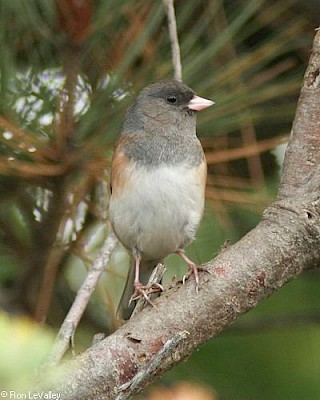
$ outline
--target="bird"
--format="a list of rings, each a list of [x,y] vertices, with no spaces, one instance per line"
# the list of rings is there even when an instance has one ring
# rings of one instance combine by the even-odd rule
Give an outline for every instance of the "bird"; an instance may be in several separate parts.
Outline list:
[[[199,284],[198,269],[195,263],[187,257],[184,248],[193,241],[204,211],[207,164],[202,146],[196,134],[196,113],[214,104],[214,102],[196,95],[194,91],[179,80],[168,80],[151,84],[143,89],[126,112],[120,132],[120,137],[115,146],[111,164],[111,193],[109,205],[109,213],[111,225],[116,236],[121,243],[132,255],[133,265],[129,270],[126,284],[117,311],[118,318],[129,319],[133,309],[132,300],[143,297],[149,304],[153,305],[149,297],[150,292],[147,283],[154,267],[170,254],[176,253],[188,264],[188,273],[184,276],[183,282],[194,274],[197,291]]]

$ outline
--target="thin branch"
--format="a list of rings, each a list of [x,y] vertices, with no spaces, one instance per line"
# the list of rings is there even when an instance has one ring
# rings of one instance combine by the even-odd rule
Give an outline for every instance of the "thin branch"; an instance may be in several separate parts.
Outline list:
[[[48,256],[44,268],[43,278],[41,284],[38,296],[35,313],[35,321],[40,323],[45,321],[50,305],[54,291],[54,285],[56,281],[60,265],[65,254],[66,247],[60,244],[54,244],[48,251]],[[59,227],[57,229],[59,232]]]
[[[0,160],[0,173],[3,175],[14,175],[29,178],[27,177],[48,176],[54,176],[63,175],[69,167],[69,163],[54,164],[42,163],[32,163],[27,161],[23,161],[16,159],[9,159],[5,160]]]
[[[164,6],[165,4],[167,14],[168,22],[168,27],[171,45],[172,55],[172,59],[174,71],[174,78],[179,81],[182,81],[182,69],[181,62],[180,49],[177,31],[177,27],[174,6],[174,0],[163,0]]]
[[[243,158],[247,158],[273,149],[279,145],[287,143],[288,139],[287,135],[281,136],[263,140],[249,144],[243,147],[239,147],[230,149],[206,152],[206,158],[208,164],[216,164],[224,162]]]
[[[91,297],[91,296],[95,289],[101,275],[105,269],[110,259],[110,257],[116,245],[117,240],[111,230],[101,250],[94,263],[89,271],[85,280],[80,288],[72,305],[60,329],[53,347],[46,360],[43,366],[45,368],[52,366],[58,363],[69,348],[70,342],[74,335],[75,331]]]
[[[264,208],[271,203],[271,198],[264,194],[259,193],[247,193],[234,190],[226,189],[225,190],[220,188],[212,187],[207,186],[206,191],[206,198],[208,198],[215,201],[219,201],[235,203],[239,206],[245,204],[249,204],[255,205],[255,209],[257,209],[257,203],[260,207]]]

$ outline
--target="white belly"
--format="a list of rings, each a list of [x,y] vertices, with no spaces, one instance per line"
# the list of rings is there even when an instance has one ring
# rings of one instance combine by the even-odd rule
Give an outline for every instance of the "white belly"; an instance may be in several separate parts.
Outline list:
[[[159,260],[174,252],[179,248],[182,248],[192,241],[202,216],[204,204],[204,189],[203,174],[199,174],[199,168],[191,169],[184,166],[173,167],[156,168],[146,173],[145,167],[140,167],[138,172],[132,173],[127,190],[119,196],[112,196],[110,202],[110,219],[116,234],[124,246],[130,250],[137,248],[144,259]]]

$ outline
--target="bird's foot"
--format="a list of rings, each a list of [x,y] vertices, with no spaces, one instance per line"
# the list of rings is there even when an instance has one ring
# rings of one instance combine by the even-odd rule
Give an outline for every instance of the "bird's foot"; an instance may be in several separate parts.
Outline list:
[[[136,301],[140,299],[142,299],[152,306],[152,307],[156,307],[152,301],[150,300],[149,296],[155,293],[161,292],[165,291],[162,285],[158,283],[153,283],[150,285],[144,285],[140,282],[137,282],[134,284],[135,290],[129,301],[129,305],[134,301]]]
[[[198,267],[193,261],[188,258],[184,251],[185,250],[178,250],[176,253],[185,261],[188,266],[189,270],[183,277],[182,279],[182,283],[185,284],[186,280],[189,279],[190,276],[194,275],[195,279],[196,292],[198,295],[199,289],[199,271],[204,271],[210,273],[210,272],[207,268],[203,267]]]
[[[202,271],[210,273],[210,272],[207,268],[203,267],[197,267],[195,263],[191,263],[193,264],[188,264],[189,270],[183,277],[182,279],[182,283],[185,284],[186,280],[188,280],[190,276],[194,275],[195,279],[196,292],[198,295],[199,289],[199,271]]]

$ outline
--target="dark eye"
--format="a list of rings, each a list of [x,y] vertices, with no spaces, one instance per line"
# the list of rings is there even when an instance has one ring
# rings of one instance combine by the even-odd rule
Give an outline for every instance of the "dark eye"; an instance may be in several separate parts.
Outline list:
[[[177,100],[177,96],[174,94],[170,94],[166,96],[168,97],[166,98],[169,103],[175,103]]]

